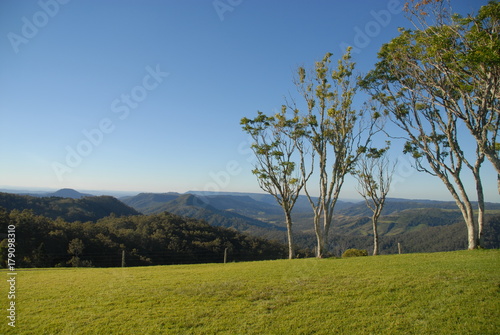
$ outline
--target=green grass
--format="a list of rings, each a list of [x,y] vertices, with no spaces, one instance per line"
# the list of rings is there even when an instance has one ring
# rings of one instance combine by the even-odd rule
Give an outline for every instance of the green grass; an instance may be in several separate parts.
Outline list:
[[[412,254],[342,259],[309,259],[269,261],[241,263],[130,268],[50,269],[19,270],[17,277],[17,319],[15,333],[7,324],[5,308],[1,308],[5,316],[1,317],[0,333],[33,334],[496,334],[500,333],[500,250],[479,250],[426,254]],[[7,307],[7,283],[3,280],[0,303]]]

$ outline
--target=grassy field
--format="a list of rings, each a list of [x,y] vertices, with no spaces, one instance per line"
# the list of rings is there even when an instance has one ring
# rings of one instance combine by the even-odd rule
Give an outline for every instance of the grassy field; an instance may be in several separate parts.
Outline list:
[[[428,254],[412,254],[344,259],[309,259],[269,261],[241,263],[130,268],[44,269],[19,270],[16,279],[16,329],[7,326],[8,284],[2,279],[1,301],[3,314],[0,334],[264,334],[500,334],[500,250],[479,250]]]

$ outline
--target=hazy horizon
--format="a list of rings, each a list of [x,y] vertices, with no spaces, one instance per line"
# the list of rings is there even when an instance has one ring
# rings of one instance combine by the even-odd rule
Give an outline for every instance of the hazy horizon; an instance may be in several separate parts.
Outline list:
[[[84,189],[78,189],[69,187],[63,189],[71,189],[81,193],[85,193],[98,196],[101,195],[106,195],[113,196],[117,198],[128,196],[135,196],[142,193],[147,194],[162,194],[173,193],[183,195],[181,194],[199,193],[206,192],[201,190],[190,190],[182,192],[172,191],[157,192],[139,191],[126,191],[106,190]],[[13,192],[13,194],[24,193],[31,193],[35,194],[52,193],[61,190],[56,188],[29,188],[17,187],[6,185],[0,185],[0,192],[7,192],[5,193]],[[453,199],[413,198],[406,198],[388,196],[388,200],[393,199],[399,199],[415,201],[421,200],[422,201],[432,201],[455,202]],[[207,195],[230,194],[259,194],[264,195],[268,194],[261,190],[260,192],[227,191],[207,192]],[[346,202],[360,202],[365,200],[360,195],[356,198],[352,198],[340,197],[339,200]],[[500,203],[500,201],[485,201],[492,203]],[[305,196],[305,194],[301,194],[301,196]]]

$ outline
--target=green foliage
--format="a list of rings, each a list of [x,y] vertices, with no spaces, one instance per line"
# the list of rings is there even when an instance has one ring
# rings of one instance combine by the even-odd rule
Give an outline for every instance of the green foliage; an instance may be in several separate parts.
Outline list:
[[[72,255],[78,256],[82,254],[84,249],[84,245],[82,241],[80,239],[76,238],[72,240],[71,240],[68,247],[68,253]]]
[[[368,256],[368,254],[367,250],[353,249],[348,249],[342,254],[342,258],[354,257],[367,256]]]
[[[275,196],[281,206],[284,206],[283,202],[287,203],[286,207],[291,209],[299,191],[303,186],[304,180],[297,168],[298,165],[295,160],[299,159],[296,154],[302,150],[302,138],[305,133],[304,126],[299,122],[299,118],[295,110],[290,117],[287,114],[287,107],[283,106],[282,111],[273,116],[267,116],[259,111],[257,116],[254,119],[242,118],[240,123],[243,130],[251,136],[254,142],[251,147],[257,158],[257,163],[251,172],[257,177],[260,187],[265,191]]]
[[[438,1],[421,1],[409,7],[410,17],[416,29],[400,29],[400,35],[383,45],[378,55],[379,61],[374,69],[360,82],[362,87],[369,90],[374,100],[378,101],[386,113],[390,115],[393,121],[408,134],[409,139],[403,151],[416,159],[417,169],[439,176],[454,173],[458,175],[460,171],[447,171],[445,166],[464,159],[464,155],[459,144],[461,140],[456,135],[461,124],[465,125],[477,142],[477,151],[486,156],[500,174],[500,159],[496,145],[500,123],[498,97],[498,85],[500,70],[500,2],[492,1],[480,8],[477,14],[464,17],[448,12],[449,8]],[[428,23],[427,6],[435,22]],[[447,170],[459,169],[460,164]],[[475,164],[483,159],[478,157]]]
[[[22,211],[12,210],[0,226],[1,231],[7,231],[7,226],[11,224],[16,226],[16,234],[21,237],[16,242],[16,267],[48,267],[65,265],[107,267],[121,266],[122,249],[126,251],[127,266],[218,262],[223,261],[224,248],[229,248],[229,261],[244,261],[282,258],[286,253],[285,248],[282,244],[246,235],[233,230],[211,226],[204,222],[167,213],[147,216],[142,215],[123,217],[110,216],[94,222],[66,222],[62,219],[54,220],[42,216],[38,216],[27,210]],[[5,248],[1,242],[0,249],[2,254],[3,266],[5,266]]]

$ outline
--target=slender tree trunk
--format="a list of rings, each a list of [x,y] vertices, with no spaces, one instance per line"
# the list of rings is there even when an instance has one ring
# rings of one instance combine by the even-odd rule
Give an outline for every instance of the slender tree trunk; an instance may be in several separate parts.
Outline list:
[[[468,234],[468,250],[472,250],[476,249],[477,245],[476,236],[476,230],[474,226],[474,223],[469,221],[470,222],[466,222]]]
[[[379,255],[379,241],[377,225],[378,223],[378,219],[380,215],[380,210],[377,206],[377,208],[373,215],[372,216],[373,231],[374,239],[374,243],[373,256],[378,255]]]
[[[288,259],[292,259],[295,258],[295,253],[293,243],[292,224],[291,214],[289,210],[284,210],[285,212],[287,230],[288,248],[289,253],[288,254]]]
[[[462,202],[458,197],[457,193],[452,194],[456,203],[460,210],[463,218],[467,227],[468,237],[468,250],[472,250],[477,248],[477,234],[475,225],[474,214],[472,207],[469,200],[467,199]]]
[[[484,200],[484,195],[481,177],[479,171],[480,165],[476,164],[474,171],[478,201],[478,214],[477,219],[478,223],[477,240],[477,247],[481,247],[483,242],[484,215],[485,211]]]
[[[466,217],[465,217],[468,233],[468,250],[472,250],[477,248],[477,233],[473,209],[469,201],[465,203],[466,211]]]
[[[323,236],[320,224],[320,217],[319,213],[315,213],[314,221],[314,225],[317,242],[316,251],[316,257],[318,258],[322,258],[324,248],[323,243]]]
[[[329,234],[329,230],[332,219],[331,215],[330,210],[324,210],[323,217],[322,237],[321,244],[322,248],[321,251],[319,259],[320,258],[324,258],[326,255],[328,243]]]
[[[471,204],[460,178],[455,175],[453,177],[456,183],[458,188],[458,192],[445,175],[436,170],[435,171],[438,176],[444,183],[447,188],[450,192],[454,199],[462,214],[464,220],[467,227],[468,237],[468,250],[472,250],[477,248],[477,235],[474,217],[474,213]]]

